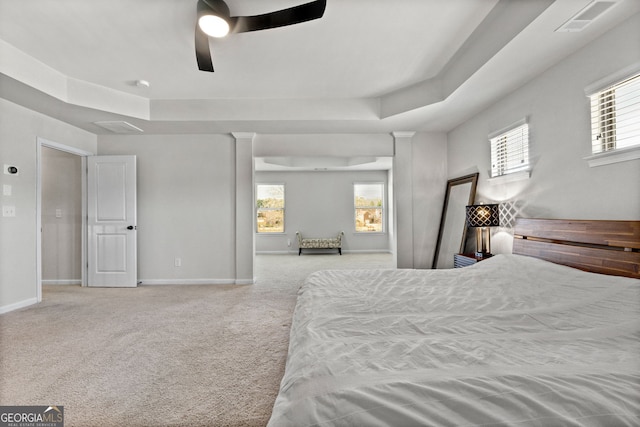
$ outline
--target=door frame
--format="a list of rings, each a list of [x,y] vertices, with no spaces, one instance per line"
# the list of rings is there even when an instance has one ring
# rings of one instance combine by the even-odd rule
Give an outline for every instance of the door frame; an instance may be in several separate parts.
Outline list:
[[[80,156],[82,161],[81,186],[82,231],[81,234],[81,286],[87,286],[87,177],[86,170],[87,156],[94,156],[96,153],[84,150],[45,139],[37,136],[36,153],[36,257],[36,286],[37,302],[42,302],[42,147],[47,147],[75,155]]]

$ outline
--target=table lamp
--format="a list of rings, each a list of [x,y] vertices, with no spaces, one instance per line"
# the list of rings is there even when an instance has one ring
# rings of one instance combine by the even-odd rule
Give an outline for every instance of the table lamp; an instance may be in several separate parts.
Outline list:
[[[476,228],[476,252],[475,254],[477,258],[491,257],[490,248],[490,231],[488,227],[499,226],[499,204],[487,204],[485,205],[474,205],[466,206],[466,221],[468,226],[471,227]]]

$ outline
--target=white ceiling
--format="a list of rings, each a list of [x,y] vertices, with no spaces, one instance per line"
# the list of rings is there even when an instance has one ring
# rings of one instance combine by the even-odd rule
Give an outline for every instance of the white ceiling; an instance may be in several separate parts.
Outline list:
[[[2,4],[0,38],[68,76],[152,99],[172,99],[247,98],[254,99],[365,98],[377,96],[436,75],[497,0],[405,0],[395,3],[391,10],[387,0],[329,0],[325,15],[321,20],[259,32],[233,34],[223,39],[210,39],[215,70],[214,74],[198,71],[194,54],[194,26],[197,0],[43,0],[11,1],[4,0]],[[227,0],[232,15],[256,14],[300,4],[306,0]],[[130,84],[137,79],[149,80],[153,86],[147,90],[141,90]]]
[[[263,133],[386,133],[394,131],[448,131],[638,11],[640,0],[618,0],[616,5],[580,33],[559,33],[553,31],[591,2],[586,0],[328,0],[324,18],[298,25],[257,32],[237,34],[210,41],[215,73],[200,72],[194,54],[195,0],[0,0],[0,95],[9,100],[57,118],[97,134],[110,132],[92,123],[102,120],[124,120],[151,134],[252,132]],[[227,0],[232,15],[253,15],[297,5],[305,0]],[[151,82],[149,89],[133,84],[139,78]]]

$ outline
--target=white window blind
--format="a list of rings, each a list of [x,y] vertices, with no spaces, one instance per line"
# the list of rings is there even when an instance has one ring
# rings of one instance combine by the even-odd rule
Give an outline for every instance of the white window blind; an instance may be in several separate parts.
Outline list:
[[[529,169],[529,137],[528,124],[524,123],[510,129],[490,138],[491,150],[491,176],[495,177]]]
[[[595,154],[640,145],[640,75],[636,75],[621,82],[608,87],[590,96],[591,107],[592,153]]]

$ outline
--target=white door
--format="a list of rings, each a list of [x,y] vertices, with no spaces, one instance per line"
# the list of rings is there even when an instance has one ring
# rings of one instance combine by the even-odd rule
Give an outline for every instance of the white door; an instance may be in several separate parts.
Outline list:
[[[87,282],[88,286],[105,287],[137,287],[136,198],[136,156],[89,156],[87,161],[88,169],[87,179],[88,247],[88,271]]]

